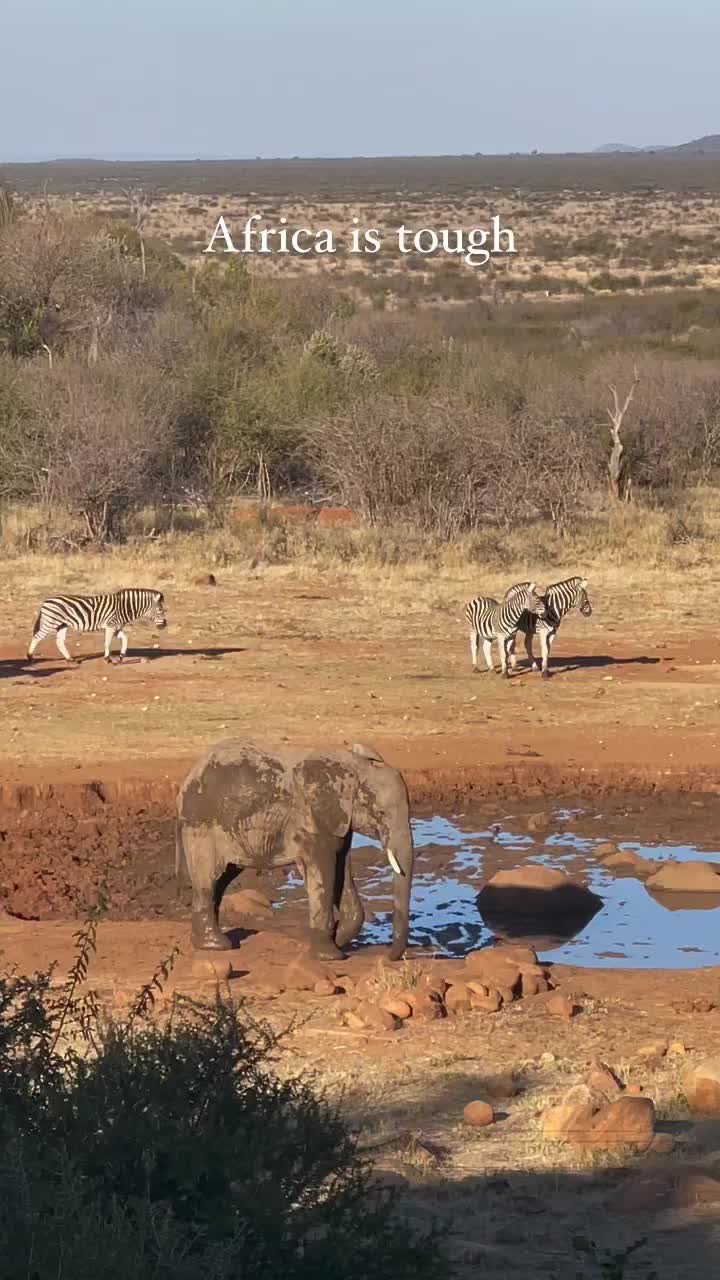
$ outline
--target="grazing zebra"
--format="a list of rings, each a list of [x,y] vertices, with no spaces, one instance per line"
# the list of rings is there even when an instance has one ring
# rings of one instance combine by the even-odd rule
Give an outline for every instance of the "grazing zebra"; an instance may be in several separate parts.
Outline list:
[[[532,670],[537,670],[538,666],[533,654],[533,637],[537,631],[540,639],[543,678],[548,678],[548,662],[551,648],[563,617],[574,608],[578,608],[583,617],[591,617],[592,609],[587,593],[588,579],[576,576],[548,586],[544,596],[546,608],[545,616],[541,617],[530,611],[523,613],[517,629],[524,633],[526,651]],[[522,594],[527,588],[527,583],[519,583],[508,589],[504,598],[508,600]],[[517,660],[514,650],[516,640],[514,635],[509,645],[510,666],[514,668]]]
[[[27,655],[28,660],[32,659],[35,649],[43,639],[54,632],[58,649],[67,662],[78,662],[68,652],[65,641],[68,629],[84,632],[105,631],[105,661],[113,661],[110,651],[113,638],[121,640],[120,661],[126,656],[128,641],[124,628],[129,624],[144,620],[162,629],[167,626],[163,593],[151,589],[129,588],[112,593],[90,596],[59,596],[46,599],[42,604],[35,620]]]
[[[520,619],[525,611],[544,616],[545,612],[544,599],[535,591],[536,584],[529,583],[501,603],[490,597],[476,597],[466,607],[465,616],[470,628],[470,645],[473,671],[477,672],[477,656],[479,644],[481,641],[487,669],[493,672],[492,651],[492,640],[497,640],[499,649],[502,675],[508,677],[507,661],[511,643],[515,636]]]

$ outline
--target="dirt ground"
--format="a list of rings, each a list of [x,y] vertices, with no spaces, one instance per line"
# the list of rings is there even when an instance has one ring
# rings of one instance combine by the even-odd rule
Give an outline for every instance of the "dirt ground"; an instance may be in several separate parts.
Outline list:
[[[217,587],[192,586],[192,575],[166,562],[123,565],[123,579],[163,585],[171,624],[166,633],[131,632],[131,654],[146,661],[109,667],[100,660],[98,637],[79,639],[80,666],[67,669],[48,643],[32,666],[22,658],[39,598],[53,590],[103,589],[118,566],[97,561],[33,562],[10,563],[3,587],[0,680],[4,727],[0,779],[0,902],[16,914],[0,916],[1,960],[20,969],[70,968],[76,922],[97,882],[110,880],[114,917],[102,924],[92,980],[107,1001],[120,1003],[177,944],[182,949],[167,993],[212,994],[213,983],[193,975],[183,898],[170,910],[169,826],[175,787],[194,758],[213,741],[227,736],[309,743],[367,742],[404,770],[416,811],[446,812],[459,802],[492,808],[511,799],[540,807],[569,796],[604,797],[617,809],[642,803],[648,839],[680,825],[688,839],[715,833],[719,793],[720,676],[712,570],[706,566],[671,576],[597,567],[591,575],[592,619],[570,617],[560,632],[549,682],[522,670],[509,680],[471,673],[462,612],[473,593],[498,594],[528,569],[483,581],[470,565],[446,574],[400,569],[339,573],[307,568],[216,569]],[[698,1169],[720,1177],[720,1123],[689,1116],[678,1080],[685,1063],[720,1053],[720,971],[707,969],[678,973],[556,969],[552,980],[575,996],[581,1011],[569,1021],[551,1017],[541,999],[521,1000],[499,1012],[406,1025],[392,1034],[361,1034],[339,1024],[333,998],[284,992],[281,974],[303,943],[300,920],[285,921],[283,934],[267,921],[238,920],[230,993],[277,1026],[300,1019],[286,1040],[280,1070],[310,1069],[342,1106],[384,1175],[398,1181],[408,1216],[453,1221],[449,1250],[464,1276],[486,1269],[560,1278],[600,1274],[573,1252],[572,1237],[583,1233],[609,1249],[650,1237],[628,1266],[628,1276],[708,1276],[720,1261],[717,1205],[701,1203],[630,1215],[622,1211],[622,1189],[642,1173]],[[657,1126],[675,1141],[672,1153],[591,1158],[543,1140],[541,1115],[599,1057],[656,1101]],[[519,1093],[496,1107],[496,1123],[484,1131],[462,1125],[464,1103],[484,1095],[489,1077],[511,1071]],[[382,969],[382,948],[352,953],[345,967],[352,980]],[[686,1050],[651,1063],[637,1057],[638,1049],[659,1037]],[[544,567],[550,582],[579,567]],[[143,865],[143,907],[134,870]]]

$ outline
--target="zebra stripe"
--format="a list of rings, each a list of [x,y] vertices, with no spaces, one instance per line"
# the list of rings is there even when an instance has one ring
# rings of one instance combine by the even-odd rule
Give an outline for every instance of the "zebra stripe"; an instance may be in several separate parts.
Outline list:
[[[27,653],[28,660],[32,659],[35,650],[45,637],[55,633],[58,650],[67,662],[77,662],[68,652],[65,642],[68,628],[79,632],[105,631],[105,660],[109,662],[112,640],[117,637],[121,643],[120,658],[124,658],[127,652],[128,639],[124,629],[129,624],[145,620],[161,629],[167,625],[163,593],[155,590],[139,588],[128,588],[112,593],[88,596],[57,596],[46,599],[41,605],[33,626],[33,630]]]
[[[523,632],[528,659],[533,670],[539,669],[533,654],[533,637],[537,633],[540,639],[543,678],[548,678],[548,664],[550,652],[562,620],[572,609],[577,608],[584,617],[592,616],[592,607],[587,593],[588,579],[575,576],[549,586],[544,595],[546,610],[543,618],[529,611],[522,614],[517,630]],[[526,590],[528,584],[518,583],[507,590],[505,599],[514,598]],[[509,647],[510,665],[514,668],[516,664],[514,635]]]
[[[514,639],[520,619],[525,611],[544,616],[545,608],[543,597],[538,594],[534,583],[528,583],[521,589],[499,602],[493,598],[480,596],[473,599],[466,607],[465,616],[470,629],[470,639],[472,666],[473,671],[477,671],[477,654],[480,641],[488,670],[493,671],[492,652],[492,641],[496,640],[498,644],[502,675],[508,676],[507,662],[511,644]]]

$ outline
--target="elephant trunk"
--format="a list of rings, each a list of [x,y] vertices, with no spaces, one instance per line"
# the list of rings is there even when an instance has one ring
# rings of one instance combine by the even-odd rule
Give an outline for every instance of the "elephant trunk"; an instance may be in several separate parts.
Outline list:
[[[386,853],[394,873],[394,895],[393,940],[389,953],[391,961],[401,959],[407,947],[409,931],[409,918],[414,856],[412,836],[408,823],[407,829],[394,839],[390,839],[386,845]]]

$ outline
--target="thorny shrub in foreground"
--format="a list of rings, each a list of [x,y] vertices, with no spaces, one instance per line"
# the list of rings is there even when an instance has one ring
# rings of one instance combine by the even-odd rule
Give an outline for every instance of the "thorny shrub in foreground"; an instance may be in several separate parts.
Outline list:
[[[229,1276],[338,1280],[430,1279],[447,1275],[433,1234],[412,1238],[396,1216],[391,1194],[372,1189],[369,1170],[336,1112],[301,1079],[278,1081],[270,1068],[277,1038],[218,996],[213,1006],[178,1001],[164,1026],[151,1020],[152,1004],[174,957],[160,967],[123,1019],[105,1021],[85,984],[96,924],[92,919],[78,935],[78,957],[63,987],[52,986],[50,974],[0,977],[0,1277],[40,1280],[173,1276],[174,1280],[221,1280]]]

